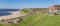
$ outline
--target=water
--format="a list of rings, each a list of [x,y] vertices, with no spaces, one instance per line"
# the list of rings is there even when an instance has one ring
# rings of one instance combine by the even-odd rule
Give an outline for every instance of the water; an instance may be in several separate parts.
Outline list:
[[[18,9],[0,9],[0,13],[4,12],[4,13],[12,11],[18,11]]]
[[[7,13],[9,12],[13,11],[11,12],[18,11],[18,9],[0,9],[0,16],[3,16],[13,14],[11,13]]]
[[[13,13],[0,13],[0,16],[3,16],[8,15]]]

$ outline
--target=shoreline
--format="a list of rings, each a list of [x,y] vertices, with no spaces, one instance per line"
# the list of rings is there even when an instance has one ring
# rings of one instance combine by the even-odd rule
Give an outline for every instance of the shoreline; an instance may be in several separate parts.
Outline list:
[[[0,21],[3,20],[5,20],[13,18],[19,17],[20,14],[19,11],[14,11],[16,12],[10,12],[8,13],[12,13],[12,14],[4,16],[0,16]]]

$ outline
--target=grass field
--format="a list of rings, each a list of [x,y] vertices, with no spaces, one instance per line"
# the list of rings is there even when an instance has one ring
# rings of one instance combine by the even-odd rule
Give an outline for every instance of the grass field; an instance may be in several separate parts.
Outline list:
[[[60,15],[50,16],[47,14],[32,14],[32,15],[25,17],[22,22],[18,24],[8,25],[0,25],[1,26],[60,26]]]

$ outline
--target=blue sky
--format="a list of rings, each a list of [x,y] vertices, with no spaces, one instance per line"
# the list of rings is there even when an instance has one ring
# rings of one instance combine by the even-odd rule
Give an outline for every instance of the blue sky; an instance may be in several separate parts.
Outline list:
[[[60,0],[4,0],[0,0],[0,8],[46,8],[51,5],[58,4],[60,4],[60,1],[59,3]]]
[[[20,0],[0,0],[0,8],[19,8],[20,6]]]

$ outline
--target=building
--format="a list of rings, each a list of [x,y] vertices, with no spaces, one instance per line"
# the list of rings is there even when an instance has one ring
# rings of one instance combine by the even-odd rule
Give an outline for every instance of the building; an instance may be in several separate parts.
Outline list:
[[[60,4],[56,4],[58,5],[54,5],[55,9],[56,10],[60,10]]]
[[[55,6],[54,4],[54,9],[57,10],[58,13],[60,13],[60,4],[56,4]]]

